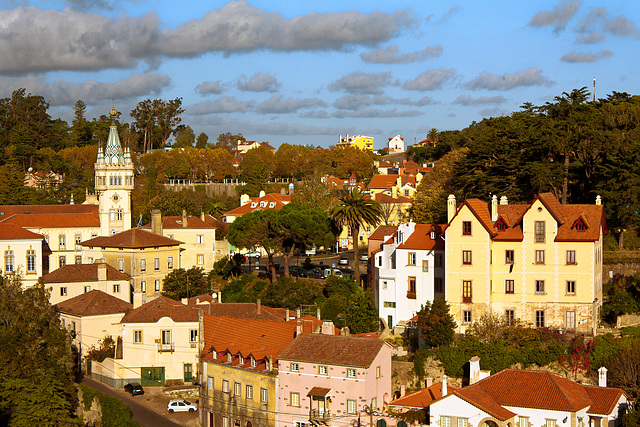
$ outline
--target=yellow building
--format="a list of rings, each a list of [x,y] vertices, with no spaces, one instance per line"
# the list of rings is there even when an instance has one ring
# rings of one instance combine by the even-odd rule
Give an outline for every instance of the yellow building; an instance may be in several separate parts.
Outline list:
[[[597,326],[599,311],[602,304],[602,241],[606,226],[603,207],[599,196],[595,205],[561,205],[552,193],[539,194],[531,204],[510,205],[504,195],[499,202],[495,195],[490,205],[478,199],[467,200],[457,208],[454,195],[449,196],[448,205],[449,222],[446,232],[445,295],[458,326],[458,332],[463,332],[483,314],[498,314],[510,319],[519,319],[536,327],[554,327],[577,332],[593,334]]]
[[[162,291],[162,282],[167,274],[180,267],[180,246],[183,242],[162,236],[140,229],[135,228],[107,237],[98,237],[82,242],[83,252],[83,263],[93,263],[100,258],[104,262],[131,276],[134,295],[134,307],[158,297]]]
[[[42,263],[43,255],[48,255],[45,250],[43,254],[43,248],[45,244],[43,236],[32,232],[10,223],[0,223],[0,254],[2,257],[2,273],[6,275],[17,274],[21,275],[23,287],[29,287],[35,285],[38,279],[42,274]]]
[[[344,139],[341,134],[337,146],[341,146],[345,147],[352,146],[361,150],[373,152],[373,144],[374,138],[372,137],[360,135],[345,135]]]

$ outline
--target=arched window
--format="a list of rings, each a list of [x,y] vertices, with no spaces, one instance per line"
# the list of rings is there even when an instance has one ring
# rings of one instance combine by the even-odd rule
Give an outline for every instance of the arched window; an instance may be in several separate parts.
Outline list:
[[[407,427],[407,425],[405,421],[400,421],[397,423],[397,427]]]
[[[385,420],[383,419],[378,419],[376,423],[376,427],[387,427],[387,424]]]

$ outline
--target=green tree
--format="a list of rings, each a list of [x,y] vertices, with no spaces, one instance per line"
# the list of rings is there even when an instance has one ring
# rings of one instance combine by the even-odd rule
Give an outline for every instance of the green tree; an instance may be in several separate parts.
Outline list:
[[[91,124],[85,119],[86,105],[83,101],[79,100],[74,105],[73,109],[74,111],[74,118],[72,122],[71,135],[74,145],[81,146],[89,145],[92,141],[93,137],[93,133],[91,128]]]
[[[418,326],[420,331],[421,337],[429,347],[434,347],[449,344],[453,341],[454,330],[457,325],[453,317],[450,313],[449,305],[443,297],[435,299],[433,302],[427,301],[418,313]]]
[[[248,151],[243,158],[240,166],[242,179],[247,183],[241,191],[255,197],[266,187],[268,182],[273,177],[274,159],[274,155],[270,149],[261,146]]]
[[[149,98],[138,103],[135,109],[131,111],[130,115],[135,120],[134,125],[134,129],[143,133],[143,153],[146,153],[148,149],[152,149],[153,145],[151,140],[151,136],[156,125],[156,122],[153,103]]]
[[[203,149],[208,147],[208,135],[203,132],[201,133],[200,133],[196,139],[196,141],[195,148],[199,149]]]
[[[358,288],[354,293],[349,296],[345,313],[344,314],[345,323],[349,328],[350,332],[355,334],[378,331],[379,329],[379,319],[377,307],[375,306],[372,293],[370,289],[365,290]]]
[[[237,134],[231,134],[231,132],[227,132],[218,135],[216,142],[215,148],[222,148],[231,151],[237,149],[238,141],[246,142],[245,137],[241,133]]]
[[[166,275],[163,284],[163,295],[167,297],[178,301],[182,298],[187,298],[208,293],[210,290],[202,268],[194,267],[187,270],[183,268],[175,269],[170,273]]]
[[[336,226],[349,228],[353,237],[354,257],[355,261],[359,259],[359,229],[366,224],[370,225],[374,227],[379,223],[382,217],[382,212],[379,203],[366,197],[364,193],[357,187],[348,193],[340,198],[336,204],[331,209],[329,214]],[[360,280],[359,262],[354,262],[354,273],[356,280]]]
[[[175,148],[193,147],[196,139],[194,130],[189,126],[180,125],[176,130],[175,142],[174,147]]]
[[[160,147],[164,147],[168,139],[175,131],[176,127],[180,124],[181,120],[180,115],[185,111],[182,107],[182,98],[179,97],[175,99],[167,101],[161,100],[155,100],[152,102],[155,118],[158,128],[160,131],[161,143]]]

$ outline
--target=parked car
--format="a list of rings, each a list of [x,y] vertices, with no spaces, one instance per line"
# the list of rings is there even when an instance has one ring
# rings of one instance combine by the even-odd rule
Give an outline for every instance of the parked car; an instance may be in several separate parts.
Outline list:
[[[368,258],[367,254],[361,254],[359,258],[361,262],[368,262]]]
[[[338,269],[325,268],[323,272],[323,278],[325,278],[325,279],[332,275],[340,277],[343,277],[344,275],[342,271]]]
[[[193,412],[197,411],[197,405],[189,402],[185,400],[171,400],[168,404],[167,409],[170,413],[177,412]]]
[[[129,393],[133,396],[140,395],[144,395],[144,390],[142,386],[137,382],[131,382],[133,383],[129,383],[124,386],[124,390]]]
[[[347,256],[341,256],[339,260],[339,264],[342,265],[347,265],[349,264],[349,260]]]

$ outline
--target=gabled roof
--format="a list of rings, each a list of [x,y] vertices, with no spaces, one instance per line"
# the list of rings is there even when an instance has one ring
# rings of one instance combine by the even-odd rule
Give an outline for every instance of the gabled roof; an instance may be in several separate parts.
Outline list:
[[[497,231],[494,226],[491,220],[491,214],[488,207],[487,203],[482,201],[479,199],[467,199],[464,203],[460,208],[461,210],[463,206],[467,206],[474,215],[492,237],[496,235]]]
[[[182,216],[169,216],[161,218],[162,224],[163,229],[215,229],[215,226],[209,224],[198,217],[189,215],[187,218],[187,227],[183,227],[183,220]],[[141,227],[143,229],[151,229],[151,224],[149,223]]]
[[[387,236],[391,235],[397,231],[398,227],[397,225],[381,225],[369,236],[368,240],[383,240],[385,236]]]
[[[271,356],[275,362],[277,357],[291,342],[295,338],[296,328],[295,323],[281,322],[257,319],[234,318],[221,316],[205,315],[203,319],[204,329],[203,335],[204,343],[204,353],[203,360],[213,361],[212,351],[221,352],[228,351],[234,355],[239,353],[245,358],[251,355],[258,360]]]
[[[54,305],[55,311],[78,316],[91,316],[124,313],[130,312],[133,308],[132,304],[126,302],[120,299],[99,290],[93,290]]]
[[[266,307],[261,305],[259,309],[257,303],[220,303],[218,304],[211,304],[209,311],[206,313],[213,315],[237,318],[256,319],[276,321],[284,322],[286,315],[286,309],[282,308],[276,308]],[[290,311],[290,316],[295,315],[296,311]]]
[[[593,402],[587,413],[597,415],[608,415],[612,413],[616,407],[616,405],[624,393],[621,389],[609,387],[588,386],[584,385],[585,390]]]
[[[43,236],[39,234],[32,232],[14,224],[4,222],[0,222],[0,240],[43,240]]]
[[[353,366],[365,368],[369,367],[385,343],[381,340],[331,335],[313,334],[301,334],[280,354],[279,358],[282,359],[314,363],[320,363],[330,365]]]
[[[67,228],[90,227],[98,228],[100,224],[96,205],[95,212],[85,213],[39,213],[15,214],[5,219],[4,222],[10,223],[27,228]]]
[[[555,196],[551,193],[543,193],[538,195],[536,199],[541,201],[543,204],[560,225],[564,223],[566,219],[563,213],[563,207]]]
[[[199,318],[199,311],[193,306],[186,306],[179,302],[160,295],[159,297],[131,311],[124,316],[120,323],[156,323],[160,319],[164,317],[169,317],[175,322],[198,322]]]
[[[183,242],[155,234],[138,228],[134,228],[108,237],[98,237],[82,242],[82,246],[97,247],[122,248],[138,248],[153,247],[178,246]]]
[[[81,204],[77,205],[59,205],[54,204],[50,205],[0,205],[0,220],[9,216],[17,214],[50,214],[54,213],[79,214],[93,213],[97,215],[99,207],[96,205],[85,205]]]
[[[106,274],[107,280],[129,280],[130,276],[105,263],[95,263],[91,264],[67,264],[42,277],[44,284],[53,283],[93,282],[98,282],[98,270],[99,266],[104,266],[106,269]]]
[[[248,202],[223,214],[222,217],[231,216],[241,216],[247,213],[257,210],[273,209],[278,210],[282,209],[285,205],[291,201],[291,195],[284,195],[277,193],[270,193],[265,195],[262,197],[256,197],[250,198]],[[264,202],[265,206],[261,206],[261,202]],[[270,204],[273,203],[273,208]]]
[[[411,235],[405,240],[405,242],[397,246],[397,249],[431,250],[445,250],[445,243],[441,236],[443,231],[441,225],[437,224],[415,224],[415,229]],[[430,238],[433,231],[435,234],[435,239]]]
[[[368,185],[368,188],[392,188],[397,184],[397,180],[400,175],[396,174],[386,174],[388,175],[380,174],[375,174],[371,179]]]

